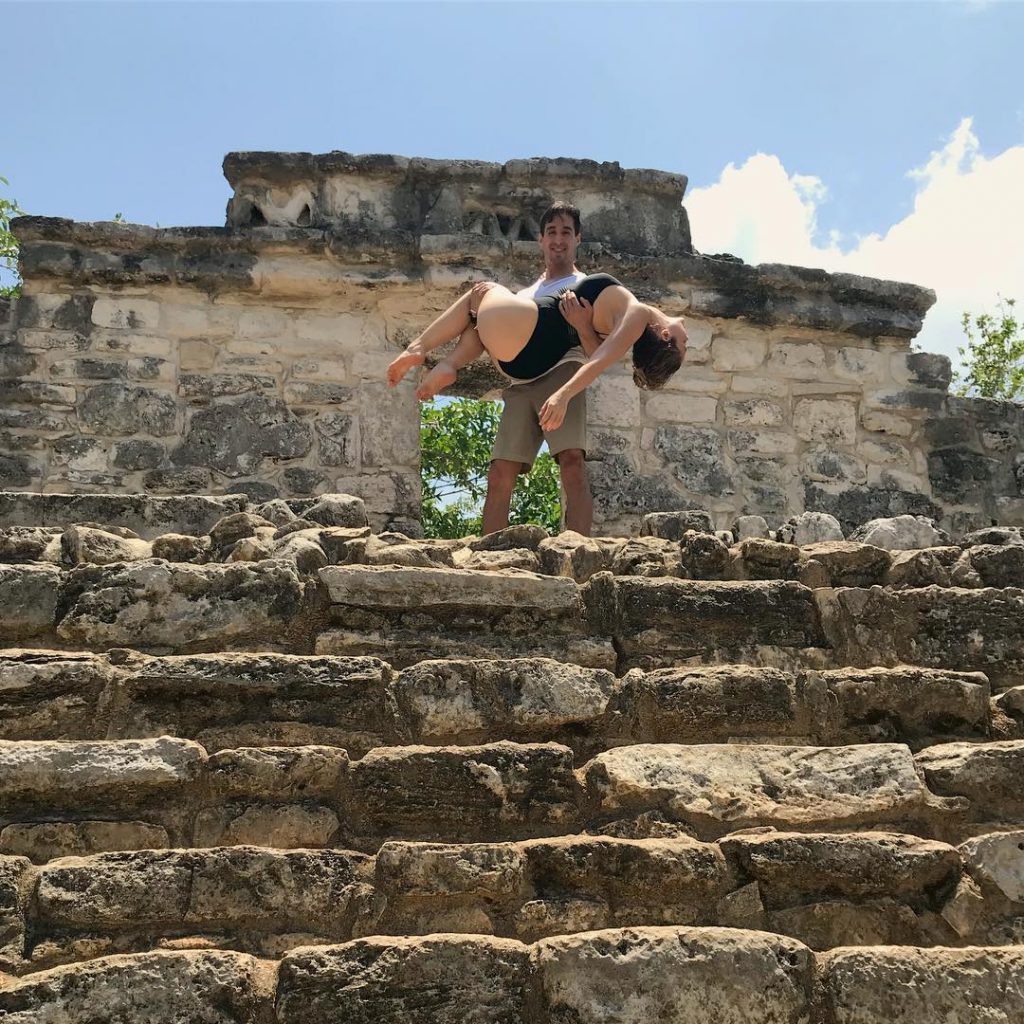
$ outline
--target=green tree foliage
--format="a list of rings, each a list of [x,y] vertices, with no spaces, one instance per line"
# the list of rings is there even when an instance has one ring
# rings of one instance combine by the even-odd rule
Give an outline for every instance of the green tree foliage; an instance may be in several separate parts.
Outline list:
[[[8,271],[14,273],[14,283],[6,286],[0,281],[0,297],[14,296],[20,294],[20,280],[17,275],[17,265],[18,247],[17,240],[10,230],[10,219],[25,213],[18,206],[16,201],[0,195],[0,271]],[[9,181],[0,175],[0,182],[4,187],[9,186]]]
[[[963,364],[962,371],[956,375],[957,394],[1021,402],[1024,398],[1024,320],[1018,320],[1015,314],[1015,299],[1000,299],[998,313],[963,314],[962,323],[967,339],[967,345],[958,349]]]
[[[424,530],[428,537],[453,538],[479,533],[490,455],[500,419],[500,406],[498,402],[464,400],[429,404],[423,407],[421,422],[421,470],[423,494],[422,513]],[[514,523],[537,523],[552,532],[558,532],[560,520],[558,463],[545,451],[538,457],[530,474],[520,477],[512,499],[510,521]]]

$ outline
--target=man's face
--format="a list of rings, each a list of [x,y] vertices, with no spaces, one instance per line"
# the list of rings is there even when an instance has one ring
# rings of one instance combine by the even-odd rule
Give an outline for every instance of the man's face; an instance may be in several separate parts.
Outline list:
[[[576,231],[571,217],[559,213],[546,224],[539,241],[544,260],[546,271],[563,270],[567,275],[572,269],[581,237]]]

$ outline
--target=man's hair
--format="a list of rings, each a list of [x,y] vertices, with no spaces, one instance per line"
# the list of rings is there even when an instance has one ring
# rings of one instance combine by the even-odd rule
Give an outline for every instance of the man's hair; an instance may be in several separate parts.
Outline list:
[[[633,346],[634,382],[638,388],[652,390],[661,388],[674,373],[680,368],[683,356],[676,345],[663,339],[658,331],[648,324],[639,340]]]
[[[559,216],[564,216],[572,219],[574,226],[575,234],[580,234],[581,226],[580,211],[576,206],[566,201],[555,201],[543,214],[540,221],[540,234],[544,233],[547,224]]]

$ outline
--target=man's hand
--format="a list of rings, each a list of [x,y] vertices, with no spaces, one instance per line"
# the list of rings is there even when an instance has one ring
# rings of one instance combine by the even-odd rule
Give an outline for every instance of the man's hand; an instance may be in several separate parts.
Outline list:
[[[544,432],[552,432],[563,424],[570,398],[560,389],[547,399],[541,408],[539,416],[539,423]]]
[[[560,299],[559,307],[562,317],[579,333],[591,331],[593,322],[593,311],[592,304],[585,299],[581,299],[577,294],[568,290]]]

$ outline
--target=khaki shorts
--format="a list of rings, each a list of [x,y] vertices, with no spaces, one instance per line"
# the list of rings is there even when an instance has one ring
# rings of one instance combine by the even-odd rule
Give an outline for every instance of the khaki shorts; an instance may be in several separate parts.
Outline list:
[[[586,450],[586,391],[581,392],[570,401],[563,424],[550,433],[543,432],[539,423],[539,414],[543,403],[575,374],[581,364],[577,362],[569,362],[558,366],[536,381],[509,386],[502,394],[504,405],[491,460],[504,460],[521,463],[526,471],[531,467],[543,441],[546,440],[553,456],[571,449]]]

